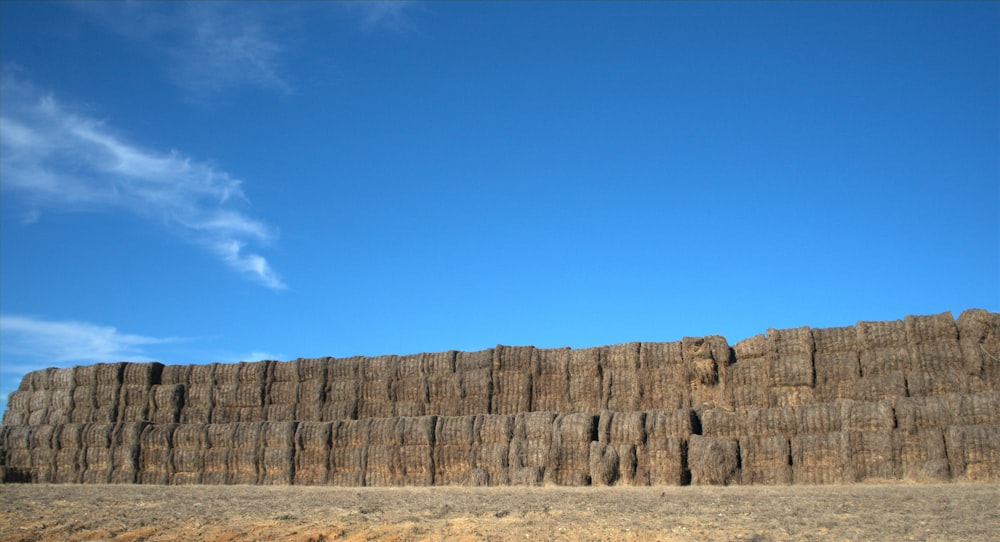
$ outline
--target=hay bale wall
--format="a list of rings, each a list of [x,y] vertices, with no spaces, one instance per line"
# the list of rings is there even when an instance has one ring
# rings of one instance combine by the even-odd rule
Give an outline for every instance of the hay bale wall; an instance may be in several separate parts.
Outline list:
[[[0,465],[6,482],[66,483],[424,485],[598,485],[851,483],[893,480],[932,481],[996,481],[1000,466],[1000,315],[971,309],[954,319],[950,313],[826,329],[773,329],[730,346],[722,336],[690,337],[668,343],[631,343],[582,349],[499,346],[479,351],[337,359],[325,358],[183,366],[125,362],[33,371],[9,397],[0,432]]]

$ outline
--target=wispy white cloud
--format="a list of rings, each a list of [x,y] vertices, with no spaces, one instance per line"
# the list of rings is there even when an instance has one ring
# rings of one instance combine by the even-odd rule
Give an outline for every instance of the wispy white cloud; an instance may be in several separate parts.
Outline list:
[[[384,27],[397,30],[410,27],[412,23],[409,14],[419,3],[411,1],[391,0],[382,0],[378,1],[367,1],[349,2],[344,4],[357,15],[362,29],[366,31],[371,31],[377,28]]]
[[[288,23],[294,19],[274,16],[283,13],[294,13],[280,6],[252,5],[223,2],[131,2],[93,3],[76,3],[77,8],[120,35],[152,50],[163,59],[167,74],[173,83],[184,89],[196,100],[207,100],[222,92],[237,87],[248,86],[286,94],[292,91],[292,86],[281,66],[287,48],[285,44],[294,38]]]
[[[239,180],[209,164],[196,161],[176,151],[158,152],[142,148],[114,132],[105,122],[79,114],[62,105],[50,94],[40,92],[30,85],[5,74],[2,82],[3,106],[0,112],[0,169],[3,189],[23,195],[29,206],[23,222],[38,221],[40,210],[51,209],[129,212],[164,224],[174,233],[210,251],[231,267],[270,288],[282,290],[286,286],[263,256],[246,250],[250,243],[270,243],[276,235],[272,227],[244,213],[248,203]]]
[[[154,345],[177,342],[181,340],[177,338],[158,338],[120,332],[114,327],[75,321],[53,321],[18,315],[0,315],[0,334],[2,341],[0,348],[5,358],[9,356],[56,365],[78,362],[102,362],[126,360],[135,361],[151,361],[145,348]]]

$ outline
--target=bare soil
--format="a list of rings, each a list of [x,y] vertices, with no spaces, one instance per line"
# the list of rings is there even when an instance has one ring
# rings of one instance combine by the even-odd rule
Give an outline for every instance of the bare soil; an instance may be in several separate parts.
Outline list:
[[[315,541],[344,540],[439,541],[508,540],[754,540],[996,540],[1000,531],[1000,484],[884,485],[753,487],[533,488],[348,488],[281,486],[13,485],[0,485],[0,541],[111,540],[116,541],[205,540],[216,541],[271,540]]]

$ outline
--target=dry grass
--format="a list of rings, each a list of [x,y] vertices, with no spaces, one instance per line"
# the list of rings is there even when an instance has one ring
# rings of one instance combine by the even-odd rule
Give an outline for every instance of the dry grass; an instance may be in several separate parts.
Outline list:
[[[653,540],[992,540],[1000,529],[1000,485],[949,484],[939,485],[892,484],[859,486],[781,487],[525,488],[343,488],[271,486],[157,486],[5,485],[0,503],[0,539],[14,541],[87,540],[313,540]]]

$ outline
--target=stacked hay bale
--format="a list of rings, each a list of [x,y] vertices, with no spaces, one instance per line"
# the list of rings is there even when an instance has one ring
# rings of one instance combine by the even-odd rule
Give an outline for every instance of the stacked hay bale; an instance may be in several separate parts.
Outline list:
[[[514,431],[515,415],[481,415],[475,417],[474,436],[474,460],[475,470],[474,474],[479,474],[472,480],[479,485],[510,485],[509,455]]]
[[[636,479],[647,480],[650,485],[688,485],[691,481],[688,460],[688,442],[692,434],[692,410],[684,409],[664,411],[656,410],[647,412],[645,418],[645,428],[646,440],[645,445],[636,447],[637,464],[636,471]]]
[[[233,424],[232,446],[228,453],[227,470],[227,484],[255,484],[260,483],[262,446],[262,422],[243,422]]]
[[[7,400],[7,408],[3,415],[2,422],[3,427],[28,425],[29,414],[32,392],[25,389],[20,389],[9,393]],[[22,382],[22,388],[24,383],[25,378]]]
[[[324,421],[323,406],[326,402],[327,368],[333,358],[297,359],[299,378],[298,395],[294,420],[305,422],[317,422]]]
[[[354,357],[343,359],[331,359],[327,367],[326,376],[327,380],[324,395],[325,400],[322,406],[322,421],[336,421],[350,419],[358,419],[360,413],[359,408],[364,388],[364,372],[367,365],[365,358]],[[388,388],[376,390],[382,392],[376,396],[382,402],[388,395]],[[379,411],[384,413],[388,410],[383,405]],[[384,380],[381,385],[385,386]]]
[[[127,422],[142,421],[150,419],[150,394],[152,386],[160,382],[163,366],[159,363],[125,363],[122,372],[122,382],[119,394],[118,422]]]
[[[641,343],[634,342],[603,347],[600,350],[600,354],[603,382],[602,399],[601,404],[611,411],[628,412],[638,411],[641,407],[643,388],[640,375],[640,359]]]
[[[625,412],[605,411],[600,414],[597,441],[591,443],[590,456],[590,475],[592,485],[649,485],[648,472],[641,472],[638,467],[638,452],[644,447],[647,440],[645,427],[647,412]]]
[[[213,406],[211,418],[213,423],[258,422],[263,421],[264,391],[270,362],[264,361],[252,363],[244,362],[233,365],[217,365],[214,374],[216,383],[212,399]]]
[[[552,443],[552,434],[553,424],[558,414],[552,412],[530,412],[518,414],[514,419],[512,435],[508,457],[509,477],[511,485],[541,485],[545,477],[545,471],[549,461],[549,455]]]
[[[724,438],[707,437],[700,435],[691,435],[689,442],[687,456],[690,469],[691,483],[695,485],[728,485],[739,482],[741,474],[740,455],[738,442],[734,439]]]
[[[728,372],[731,361],[731,350],[726,340],[720,336],[709,336],[707,337],[685,337],[682,341],[682,354],[683,366],[687,374],[682,383],[687,383],[691,393],[690,408],[699,409],[706,405],[722,404],[727,401],[726,383],[729,378]]]
[[[81,452],[83,448],[83,442],[82,437],[84,424],[71,423],[59,426],[55,434],[56,443],[53,483],[77,483],[81,481]]]
[[[207,424],[205,428],[203,459],[203,471],[201,475],[201,483],[217,485],[231,483],[229,463],[231,454],[235,444],[235,431],[238,424]]]
[[[952,476],[957,480],[994,482],[1000,480],[1000,425],[967,425],[949,427],[946,434],[947,455]]]
[[[115,426],[112,437],[111,448],[111,468],[110,483],[119,484],[128,484],[137,483],[140,465],[141,443],[141,435],[150,422],[142,421],[130,421],[120,423]]]
[[[97,365],[84,366],[76,367],[74,378],[74,383],[72,395],[74,407],[70,417],[71,423],[91,423],[95,418],[95,410],[97,409],[96,382]]]
[[[359,404],[358,413],[358,418],[392,418],[395,414],[394,382],[397,378],[398,358],[394,355],[387,355],[374,358],[365,358],[360,368],[362,375],[362,387]]]
[[[549,457],[545,472],[545,481],[557,485],[570,486],[591,485],[591,476],[590,453],[591,443],[597,441],[599,416],[587,413],[578,412],[559,415],[554,421],[552,429],[552,443],[550,447]]]
[[[853,327],[837,327],[824,329],[813,329],[812,333],[815,345],[814,362],[816,385],[816,401],[823,403],[828,403],[851,397],[860,379],[860,365],[857,341],[857,333]]]
[[[958,329],[950,312],[930,316],[907,316],[904,321],[910,364],[905,373],[909,396],[925,396],[966,391],[966,373],[961,349],[958,339]]]
[[[207,448],[207,426],[203,424],[183,424],[177,426],[172,436],[171,449],[172,469],[170,473],[170,483],[175,485],[198,484],[202,482],[202,474],[205,470],[204,456]]]
[[[439,485],[465,485],[470,484],[475,463],[475,439],[476,422],[480,416],[439,416],[437,420],[434,437],[433,451],[434,484]]]
[[[295,438],[294,461],[294,485],[323,485],[328,482],[330,469],[331,439],[333,422],[323,422],[307,421],[298,423]]]
[[[0,428],[0,436],[3,440],[4,445],[0,453],[0,464],[4,469],[3,482],[28,483],[37,481],[32,475],[30,451],[30,426],[22,425],[15,426],[11,425],[5,425]]]
[[[455,374],[455,388],[457,395],[447,404],[451,407],[444,411],[432,410],[428,413],[456,416],[467,416],[490,413],[493,390],[492,370],[494,353],[493,349],[472,352],[457,352],[454,360]],[[437,405],[443,402],[441,397],[435,397]]]
[[[455,416],[459,410],[459,396],[460,392],[456,372],[456,351],[424,354],[420,360],[420,369],[424,376],[426,408],[427,412],[448,416]]]
[[[890,402],[862,403],[848,400],[841,403],[841,427],[845,434],[849,460],[847,466],[849,470],[845,474],[848,482],[879,481],[893,480],[899,478],[895,466],[892,432],[895,425],[894,411]]]
[[[387,418],[378,418],[370,420],[367,443],[365,467],[363,471],[365,486],[387,486],[396,485],[400,477],[400,456],[402,443],[401,428],[401,418],[391,417]]]
[[[418,417],[403,417],[398,419],[398,430],[400,447],[398,453],[398,470],[391,485],[418,486],[427,486],[434,485],[435,468],[434,463],[435,432],[437,421],[437,416],[422,416]]]
[[[139,483],[146,484],[169,484],[172,472],[172,445],[173,433],[179,425],[175,424],[152,424],[144,428],[140,440],[141,452],[140,456]]]
[[[50,380],[51,398],[46,423],[50,425],[57,425],[71,422],[71,415],[74,409],[73,394],[75,387],[75,368],[69,368],[53,369],[50,374]]]
[[[493,390],[491,408],[490,413],[504,415],[533,411],[532,390],[536,356],[534,347],[514,347],[498,345],[494,351],[492,373]]]
[[[736,362],[730,369],[730,380],[729,393],[732,398],[729,402],[734,409],[739,410],[755,407],[766,408],[770,406],[771,399],[767,389],[770,381],[769,368],[770,354],[767,341],[764,335],[758,335],[736,343],[733,347]]]
[[[215,412],[216,396],[222,394],[222,389],[217,388],[216,371],[222,366],[214,364],[192,366],[186,375],[182,374],[177,375],[178,381],[168,382],[164,378],[163,385],[173,384],[178,385],[184,385],[184,402],[181,409],[180,423],[227,423],[230,412],[221,413],[217,416]],[[225,369],[223,377],[230,387],[233,385],[233,376],[239,369]]]
[[[267,485],[287,485],[293,482],[295,470],[295,438],[298,422],[290,421],[288,422],[262,422],[261,427],[261,454],[259,483]]]
[[[161,423],[168,424],[181,422],[181,415],[185,406],[186,394],[185,384],[162,384],[152,386],[150,390],[150,414],[148,419],[155,423]],[[211,395],[211,391],[202,388],[198,391]]]
[[[672,410],[690,407],[690,387],[688,383],[688,371],[683,362],[682,353],[682,342],[664,343],[641,343],[639,355],[640,359],[639,377],[640,381],[638,410],[648,411],[653,410]]]
[[[534,349],[535,360],[534,367],[536,372],[532,377],[532,410],[544,412],[568,412],[570,407],[569,400],[569,365],[572,351],[568,348],[561,348],[557,349]]]
[[[111,424],[118,421],[119,402],[126,362],[113,363],[97,364],[95,374],[95,408],[91,422],[101,424]]]
[[[395,416],[409,417],[424,415],[429,401],[429,396],[427,379],[422,370],[422,361],[423,355],[416,355],[402,356],[397,359],[396,377],[393,383],[394,411]]]
[[[768,371],[769,375],[768,391],[770,407],[778,407],[814,403],[813,390],[815,386],[815,377],[813,360],[814,342],[811,330],[807,326],[794,329],[768,330],[766,338],[766,353],[769,365]]]
[[[102,484],[110,482],[112,467],[112,457],[111,448],[114,425],[110,424],[96,424],[85,424],[81,435],[83,447],[80,454],[80,461],[82,473],[81,482],[86,483],[98,483]]]
[[[331,444],[329,474],[329,484],[339,486],[362,486],[366,485],[367,462],[372,420],[368,419],[361,420],[345,420],[333,422],[331,426]]]
[[[908,396],[903,372],[910,366],[909,351],[906,341],[906,332],[902,320],[879,322],[858,322],[856,327],[860,366],[862,375],[850,399],[862,401],[879,401]]]
[[[283,422],[296,420],[296,411],[299,400],[299,360],[285,362],[271,362],[266,377],[264,403],[264,420],[271,422]]]
[[[568,411],[561,412],[598,412],[605,408],[606,404],[603,399],[604,393],[604,373],[601,361],[601,348],[593,348],[569,350],[567,396],[568,394]]]
[[[959,332],[959,341],[970,391],[975,392],[1000,390],[1000,313],[991,313],[978,309],[971,309],[962,312],[957,321]]]

